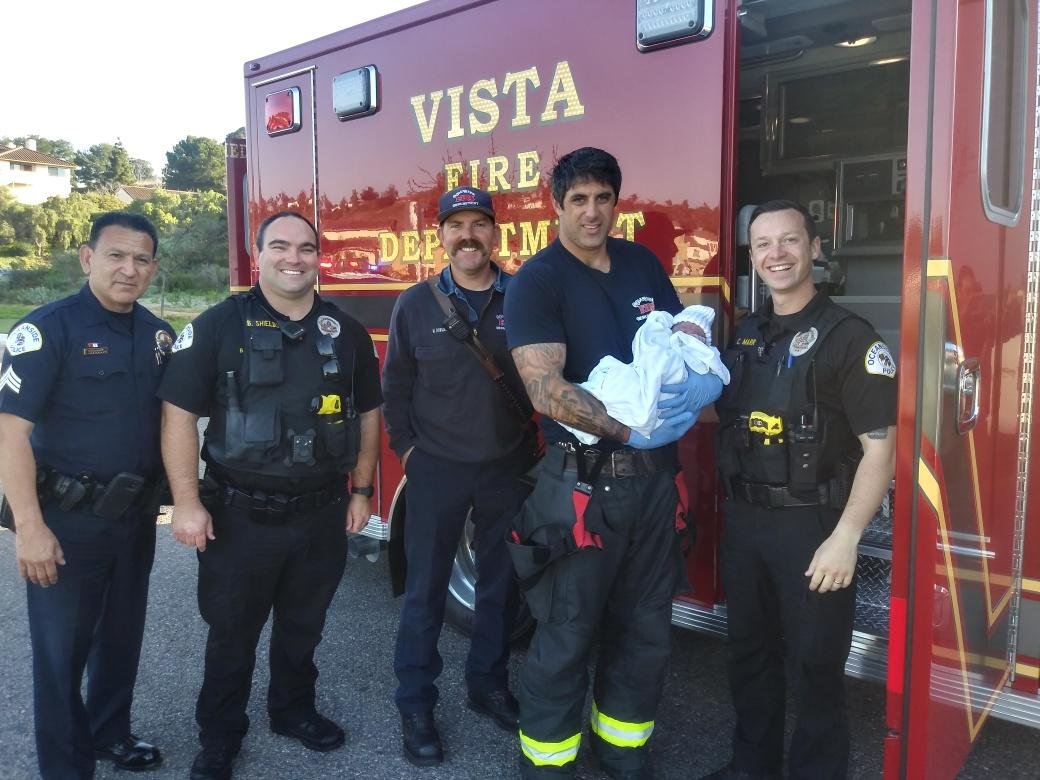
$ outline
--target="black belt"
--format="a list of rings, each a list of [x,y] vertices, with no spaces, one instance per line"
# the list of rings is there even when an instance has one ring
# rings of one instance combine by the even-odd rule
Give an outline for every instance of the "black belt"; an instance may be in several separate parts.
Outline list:
[[[603,456],[602,474],[614,478],[646,475],[667,470],[675,469],[677,465],[674,448],[665,448],[665,451],[653,450],[639,450],[625,447],[605,452],[594,447],[578,446],[564,442],[558,442],[555,446],[564,452],[564,470],[586,471],[593,468],[598,459]],[[579,459],[585,468],[579,468]]]
[[[738,479],[732,481],[734,497],[753,505],[769,508],[824,506],[829,505],[830,493],[828,484],[824,483],[816,486],[816,498],[792,494],[786,485],[773,485],[765,483],[750,482]]]
[[[229,484],[221,484],[219,490],[219,498],[224,505],[246,510],[250,513],[250,519],[262,525],[281,525],[298,515],[328,505],[343,493],[343,487],[328,486],[319,490],[300,494],[269,493],[258,490],[246,491]]]

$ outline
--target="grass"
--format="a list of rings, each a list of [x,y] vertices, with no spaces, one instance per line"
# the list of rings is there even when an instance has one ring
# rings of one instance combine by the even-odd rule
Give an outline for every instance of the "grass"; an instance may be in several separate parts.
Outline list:
[[[37,307],[23,304],[0,304],[0,333],[9,333],[16,322]],[[202,305],[197,308],[191,308],[173,307],[167,304],[166,309],[166,319],[174,329],[176,333],[180,333],[184,326],[208,305]],[[150,310],[158,316],[159,308],[158,299],[142,301]]]

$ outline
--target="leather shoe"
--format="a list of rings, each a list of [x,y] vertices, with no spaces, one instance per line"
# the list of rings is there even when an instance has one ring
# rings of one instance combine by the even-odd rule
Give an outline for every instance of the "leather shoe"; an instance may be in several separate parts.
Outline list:
[[[277,734],[297,739],[307,748],[321,752],[331,751],[340,748],[345,742],[345,732],[338,724],[314,711],[292,722],[287,722],[272,718],[270,722],[271,731]]]
[[[220,744],[212,744],[204,747],[196,756],[192,764],[189,776],[190,780],[229,780],[232,776],[232,763],[239,750],[238,745]]]
[[[501,689],[482,694],[469,693],[467,702],[470,709],[476,712],[489,717],[503,730],[514,733],[518,730],[519,705],[516,699],[507,689]]]
[[[146,771],[158,767],[162,762],[162,755],[158,748],[151,744],[143,741],[131,734],[122,739],[107,746],[95,748],[95,758],[99,760],[105,760],[113,762],[115,768],[130,771]]]
[[[419,767],[433,766],[442,763],[444,758],[443,748],[432,713],[420,713],[413,715],[402,715],[402,728],[404,757],[413,765]]]

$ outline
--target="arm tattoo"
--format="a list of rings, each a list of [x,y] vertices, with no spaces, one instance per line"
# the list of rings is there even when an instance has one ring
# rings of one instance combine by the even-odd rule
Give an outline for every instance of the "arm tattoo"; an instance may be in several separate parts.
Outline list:
[[[888,438],[888,428],[880,428],[875,430],[874,430],[867,433],[868,438],[874,440],[884,440]]]
[[[564,379],[561,373],[566,359],[566,344],[531,344],[512,350],[512,355],[533,407],[541,414],[545,414],[562,423],[614,441],[625,442],[628,436],[628,428],[608,415],[602,403],[588,392]]]

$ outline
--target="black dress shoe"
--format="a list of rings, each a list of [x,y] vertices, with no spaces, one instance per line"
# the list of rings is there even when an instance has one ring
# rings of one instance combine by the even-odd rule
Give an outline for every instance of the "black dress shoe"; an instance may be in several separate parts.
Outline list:
[[[113,762],[115,768],[130,771],[146,771],[158,767],[162,762],[162,755],[158,748],[151,744],[143,741],[133,735],[129,735],[123,739],[107,746],[95,748],[95,758],[99,760],[105,760]]]
[[[232,763],[239,750],[238,745],[221,744],[207,745],[196,755],[190,770],[190,780],[229,780],[232,776]]]
[[[502,689],[483,694],[476,694],[470,693],[468,697],[468,707],[474,711],[492,718],[499,727],[508,732],[515,733],[518,729],[518,723],[519,709],[517,700],[508,690]]]
[[[298,739],[306,748],[321,752],[327,752],[340,748],[345,742],[345,731],[333,721],[317,713],[313,712],[294,721],[288,721],[272,718],[269,725],[273,733]]]
[[[414,715],[402,715],[403,752],[405,757],[413,766],[423,767],[436,765],[443,762],[444,755],[442,746],[432,713],[421,713]]]

